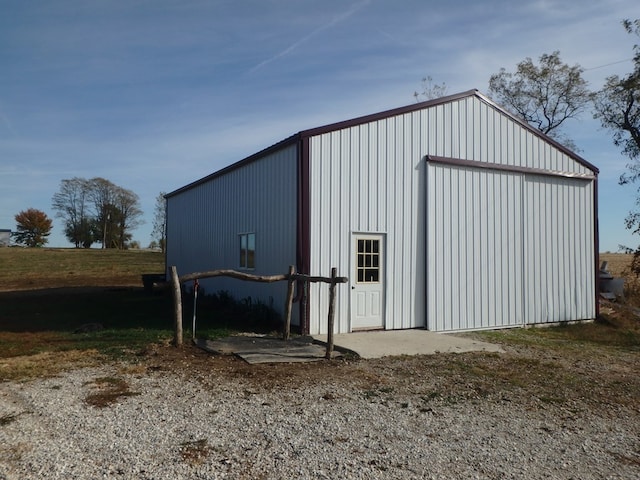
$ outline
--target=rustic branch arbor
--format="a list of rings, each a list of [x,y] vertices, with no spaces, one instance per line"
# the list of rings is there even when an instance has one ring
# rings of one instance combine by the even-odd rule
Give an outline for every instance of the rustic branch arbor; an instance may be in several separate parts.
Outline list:
[[[246,281],[269,283],[284,281],[288,282],[287,295],[284,308],[285,316],[283,331],[283,340],[288,340],[290,336],[291,314],[294,295],[294,282],[299,281],[314,283],[320,282],[329,284],[329,301],[327,346],[325,358],[331,359],[333,348],[333,342],[335,307],[335,292],[336,284],[349,282],[347,277],[338,277],[336,267],[332,268],[330,277],[314,276],[295,273],[295,266],[290,266],[287,274],[266,276],[262,275],[256,275],[225,269],[202,272],[197,272],[178,276],[176,266],[171,266],[171,283],[173,287],[175,328],[174,341],[175,346],[181,346],[183,341],[182,326],[182,296],[181,285],[189,281],[215,277],[224,276]]]

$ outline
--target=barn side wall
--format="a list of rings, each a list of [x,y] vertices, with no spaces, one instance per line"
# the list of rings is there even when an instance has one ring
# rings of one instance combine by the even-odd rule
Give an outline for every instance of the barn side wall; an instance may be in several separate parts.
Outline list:
[[[297,174],[297,145],[291,144],[264,157],[210,179],[169,197],[167,201],[167,266],[176,265],[179,275],[200,271],[219,269],[235,269],[259,275],[285,274],[288,270],[288,265],[296,265],[296,196]],[[274,306],[279,312],[283,312],[287,286],[285,282],[269,284],[248,282],[222,277],[204,280],[200,283],[206,294],[226,290],[239,299],[251,297],[252,301],[259,300]],[[243,233],[256,233],[255,269],[243,270],[240,266],[240,241],[238,236]],[[294,324],[298,318],[294,311]]]
[[[567,267],[556,283],[572,278],[581,292],[574,294],[575,311],[581,318],[595,311],[593,180],[578,194],[570,184],[562,193],[566,201],[556,204],[568,208],[577,208],[577,197],[586,203],[575,223],[574,239],[557,251],[557,261],[531,259],[543,254],[522,240],[536,224],[524,229],[523,197],[536,192],[523,184],[525,174],[470,172],[465,167],[452,178],[441,169],[439,176],[424,159],[430,155],[523,168],[564,172],[577,175],[594,175],[590,169],[478,96],[470,96],[462,99],[345,128],[318,134],[310,138],[310,204],[311,272],[328,272],[333,265],[353,282],[354,268],[352,236],[355,232],[383,234],[386,252],[385,275],[384,329],[397,329],[423,327],[441,331],[507,326],[576,316],[557,307],[545,316],[532,312],[541,310],[546,299],[541,297],[533,304],[525,295],[546,288],[541,281],[528,280],[529,264],[538,262],[540,275],[550,278],[557,262],[580,262],[580,267]],[[310,333],[326,333],[328,290],[315,284],[311,288]],[[351,332],[351,283],[338,289],[336,331]],[[455,231],[436,219],[451,217],[454,208],[459,215],[473,215],[475,224],[455,217],[463,230]],[[552,220],[544,220],[549,241],[558,241],[568,231],[554,232]],[[486,299],[481,284],[482,277],[494,285],[491,299]],[[460,302],[461,292],[472,291],[478,301]],[[471,244],[462,256],[451,244]],[[573,245],[581,251],[570,259],[567,255]],[[550,201],[530,208],[553,208]],[[487,204],[497,202],[500,208],[482,209]],[[478,235],[485,235],[485,244],[477,244]],[[464,322],[456,320],[463,313]],[[435,182],[442,182],[439,191]]]

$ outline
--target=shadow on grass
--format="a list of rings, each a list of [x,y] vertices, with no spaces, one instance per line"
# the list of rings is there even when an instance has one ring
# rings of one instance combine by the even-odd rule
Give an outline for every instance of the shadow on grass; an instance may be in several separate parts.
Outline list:
[[[94,350],[113,356],[127,355],[143,349],[149,344],[169,342],[173,338],[174,322],[173,315],[174,309],[172,296],[165,292],[146,293],[142,288],[126,287],[81,287],[26,291],[0,292],[0,358],[28,355],[44,352],[76,350]],[[199,338],[213,339],[243,331],[266,333],[278,328],[280,318],[270,306],[247,299],[238,301],[225,293],[199,298],[197,309],[197,332]],[[191,329],[193,314],[193,300],[186,295],[183,301],[183,327],[185,340],[191,337]]]
[[[84,287],[28,291],[6,292],[0,293],[0,330],[6,332],[41,332],[45,331],[72,332],[85,324],[94,323],[101,324],[104,329],[134,329],[139,328],[172,329],[172,304],[170,296],[157,294],[145,294],[142,288],[124,287],[120,288]]]
[[[172,299],[165,295],[145,294],[142,288],[120,287],[83,287],[26,291],[0,292],[0,358],[34,354],[49,351],[88,350],[95,349],[101,353],[118,356],[142,348],[150,343],[169,340],[172,335]],[[88,324],[94,325],[94,329],[82,330],[81,327]]]

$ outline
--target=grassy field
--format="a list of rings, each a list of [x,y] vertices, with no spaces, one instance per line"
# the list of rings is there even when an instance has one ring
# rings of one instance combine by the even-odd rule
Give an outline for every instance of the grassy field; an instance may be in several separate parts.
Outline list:
[[[57,353],[56,358],[69,358],[71,353],[93,351],[112,356],[130,354],[153,342],[168,341],[172,336],[171,299],[162,295],[148,295],[143,292],[141,278],[142,273],[162,273],[164,269],[164,254],[152,251],[130,250],[0,248],[0,358]],[[76,333],[79,327],[89,324],[101,325],[99,331]]]
[[[79,352],[92,352],[99,355],[131,359],[152,345],[168,345],[174,336],[173,300],[168,291],[144,292],[141,279],[142,273],[164,273],[164,255],[159,252],[138,250],[54,249],[0,248],[0,359],[30,356],[40,358],[55,358],[56,362],[38,362],[45,373],[64,364],[60,359],[72,359],[77,362]],[[230,297],[200,298],[198,309],[198,333],[200,337],[215,338],[237,330],[269,331],[274,325],[273,311],[261,304],[248,304]],[[189,339],[193,302],[183,301],[184,336]],[[12,373],[0,368],[0,381],[8,376],[19,376],[22,369],[13,362]],[[99,330],[79,331],[90,325],[99,325]],[[27,371],[33,371],[32,359],[25,362]]]
[[[0,291],[41,289],[48,288],[102,286],[140,286],[142,273],[164,273],[164,253],[147,250],[83,249],[17,248],[0,248]]]
[[[600,263],[606,261],[608,264],[608,269],[614,276],[619,277],[625,277],[629,280],[630,279],[628,269],[630,265],[632,258],[632,254],[616,253],[600,253]]]
[[[103,357],[133,360],[153,346],[170,345],[173,334],[173,306],[171,296],[165,292],[145,293],[142,287],[141,274],[146,273],[163,273],[165,257],[159,252],[131,250],[127,251],[98,250],[1,248],[0,256],[0,380],[53,373],[68,365]],[[518,329],[474,333],[482,339],[510,345],[574,351],[576,355],[611,355],[611,349],[638,351],[640,344],[640,322],[626,304],[603,307],[603,316],[594,323],[544,329]],[[277,320],[266,305],[251,304],[226,297],[215,296],[199,299],[198,314],[198,335],[211,338],[237,331],[272,331]],[[609,262],[609,269],[616,276],[624,275],[631,257],[619,254],[608,254],[601,257]],[[189,338],[192,301],[184,301],[185,338]],[[77,331],[86,324],[99,324],[101,328],[95,331]]]

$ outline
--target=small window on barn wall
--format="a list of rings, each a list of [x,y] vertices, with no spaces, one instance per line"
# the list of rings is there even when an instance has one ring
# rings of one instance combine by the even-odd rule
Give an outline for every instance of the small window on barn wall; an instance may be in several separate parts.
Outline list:
[[[239,235],[240,247],[240,268],[251,269],[255,269],[255,247],[256,243],[255,233],[244,233]]]

